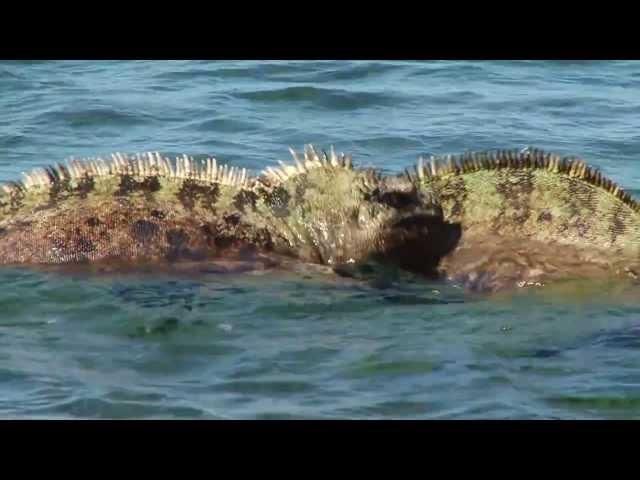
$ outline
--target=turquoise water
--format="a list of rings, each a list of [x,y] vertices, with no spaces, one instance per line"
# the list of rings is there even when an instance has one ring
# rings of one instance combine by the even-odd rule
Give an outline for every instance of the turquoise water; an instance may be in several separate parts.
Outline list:
[[[104,275],[11,269],[0,270],[0,418],[640,418],[640,291],[628,285],[567,284],[491,297],[468,295],[459,288],[392,271],[364,280],[337,277],[316,269],[235,273]],[[398,173],[422,154],[534,146],[583,157],[635,194],[640,190],[640,62],[401,62],[291,61],[147,62],[88,61],[84,62],[0,62],[0,180],[17,179],[22,171],[68,158],[153,150],[169,153],[210,154],[229,163],[257,170],[287,158],[287,147],[313,143],[352,153],[357,164]]]

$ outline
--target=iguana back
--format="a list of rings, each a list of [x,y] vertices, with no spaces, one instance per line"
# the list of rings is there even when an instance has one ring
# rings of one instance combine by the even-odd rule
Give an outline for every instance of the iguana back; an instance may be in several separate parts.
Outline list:
[[[78,161],[26,173],[24,182],[15,182],[0,187],[0,264],[56,264],[100,261],[153,262],[183,258],[194,260],[231,255],[244,251],[274,252],[291,256],[303,261],[335,265],[360,261],[377,254],[400,250],[407,237],[419,237],[432,222],[441,222],[441,210],[433,207],[430,195],[419,195],[415,187],[404,191],[404,185],[389,186],[381,182],[379,172],[353,168],[350,156],[320,153],[308,145],[302,157],[292,151],[294,164],[281,164],[281,168],[269,168],[259,177],[249,177],[244,169],[220,165],[212,158],[200,161],[184,156],[172,161],[152,153],[131,157],[115,154],[111,160]]]
[[[578,159],[556,155],[537,150],[481,152],[452,157],[432,158],[429,162],[419,159],[416,180],[422,187],[435,191],[448,222],[460,224],[462,233],[459,245],[441,261],[442,273],[474,288],[495,290],[510,285],[541,284],[549,278],[603,274],[635,274],[640,258],[640,208],[638,203],[613,182]]]

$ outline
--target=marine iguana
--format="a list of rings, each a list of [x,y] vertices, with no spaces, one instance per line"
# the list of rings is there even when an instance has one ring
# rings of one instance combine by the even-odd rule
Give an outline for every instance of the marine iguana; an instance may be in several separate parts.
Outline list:
[[[596,276],[628,276],[636,279],[640,270],[640,205],[618,185],[576,157],[565,157],[535,149],[526,149],[521,151],[475,152],[457,156],[432,157],[428,163],[420,157],[411,180],[436,197],[444,212],[444,221],[461,225],[460,240],[452,251],[442,257],[438,267],[441,274],[474,290],[493,291],[519,286],[540,286],[553,279],[572,277],[592,278]],[[404,265],[410,268],[421,267],[414,259],[413,264]]]
[[[109,160],[75,161],[26,173],[24,182],[7,183],[0,191],[0,264],[60,264],[84,262],[151,262],[228,257],[250,251],[282,254],[305,261],[335,266],[376,258],[420,273],[449,278],[474,290],[497,290],[515,286],[540,285],[552,278],[617,274],[637,276],[640,253],[640,205],[618,186],[580,160],[534,150],[467,153],[461,156],[433,157],[428,165],[420,158],[414,172],[384,177],[374,169],[354,169],[350,156],[321,153],[307,145],[303,157],[291,150],[295,163],[267,169],[258,177],[249,177],[245,170],[218,164],[212,157],[198,162],[184,155],[173,163],[155,152],[132,157],[116,154]]]
[[[26,173],[24,182],[11,182],[0,189],[0,264],[58,264],[101,261],[126,263],[192,260],[239,255],[246,251],[273,252],[294,257],[303,261],[334,265],[361,261],[373,256],[392,256],[402,251],[407,238],[423,237],[431,226],[441,223],[442,212],[427,191],[405,183],[384,182],[377,170],[353,168],[350,156],[320,153],[308,145],[302,157],[291,149],[295,164],[281,164],[281,168],[268,168],[258,177],[248,176],[246,170],[219,164],[212,157],[198,161],[186,156],[176,159],[175,164],[155,152],[131,157],[115,153],[110,160],[71,161]]]

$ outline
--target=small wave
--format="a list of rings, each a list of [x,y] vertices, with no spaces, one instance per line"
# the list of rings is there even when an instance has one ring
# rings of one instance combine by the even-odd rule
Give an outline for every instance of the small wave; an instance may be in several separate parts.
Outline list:
[[[184,282],[171,281],[164,283],[132,285],[114,285],[113,292],[120,302],[125,302],[133,304],[140,308],[160,308],[180,306],[188,310],[192,309],[199,289],[203,286],[198,282]]]
[[[272,64],[252,65],[245,68],[230,67],[219,68],[209,73],[214,76],[225,79],[245,78],[246,79],[264,78],[270,75],[278,76],[279,79],[282,79],[282,74],[298,73],[299,69],[295,65],[289,63],[285,64]]]
[[[594,395],[579,396],[568,395],[570,396],[559,396],[545,398],[546,402],[557,406],[561,406],[573,409],[587,410],[592,411],[593,409],[604,410],[637,410],[640,406],[640,397],[628,395],[622,396]]]
[[[136,391],[124,388],[119,388],[106,394],[105,399],[109,401],[118,402],[120,401],[125,402],[162,402],[166,400],[167,396],[161,393],[155,392]]]
[[[623,348],[636,349],[640,348],[640,327],[636,325],[622,329],[617,329],[613,331],[604,332],[600,334],[593,340],[593,344],[596,345],[608,348]]]
[[[412,77],[431,76],[442,76],[447,78],[464,76],[467,80],[471,76],[477,74],[479,77],[485,75],[487,69],[481,64],[470,64],[459,62],[447,62],[431,62],[422,66],[421,68],[417,68],[408,75]]]
[[[320,107],[332,110],[354,110],[379,106],[396,106],[400,100],[397,96],[374,92],[352,92],[340,89],[328,89],[309,86],[296,86],[277,89],[253,91],[249,92],[235,93],[236,98],[267,103],[287,103],[306,102],[316,107]]]
[[[401,136],[386,136],[383,135],[379,136],[355,140],[352,140],[352,144],[374,150],[404,151],[424,147],[424,142],[411,137]]]
[[[93,108],[73,110],[66,110],[50,111],[38,116],[37,122],[48,125],[58,122],[73,127],[117,126],[121,127],[137,125],[146,123],[149,119],[149,115],[145,113],[124,111],[111,108],[101,107]]]
[[[278,64],[254,64],[251,62],[246,62],[240,66],[222,66],[216,62],[207,62],[204,68],[186,68],[182,70],[177,70],[159,73],[153,76],[154,79],[162,82],[171,81],[178,81],[182,82],[203,79],[245,79],[252,80],[256,78],[260,78],[264,79],[267,75],[295,72],[300,70],[289,62]]]
[[[0,381],[6,386],[13,382],[23,382],[31,380],[31,375],[25,372],[18,370],[12,370],[5,368],[0,368]]]
[[[463,300],[457,299],[446,300],[448,299],[441,299],[427,298],[415,295],[392,294],[380,297],[387,303],[397,305],[446,305],[456,303],[467,303]]]
[[[182,82],[191,80],[195,80],[199,78],[210,78],[218,76],[219,70],[200,69],[190,68],[183,70],[178,70],[167,72],[162,72],[154,75],[153,79],[163,83],[167,81],[178,81]],[[177,87],[176,89],[181,89]]]
[[[409,375],[422,375],[427,373],[431,373],[440,367],[431,361],[425,360],[401,360],[399,361],[382,362],[372,361],[367,361],[363,364],[355,367],[348,371],[347,377],[352,378],[359,378],[366,377],[377,378],[381,376],[396,376],[405,377]]]
[[[538,107],[547,108],[564,108],[583,107],[584,105],[598,100],[598,99],[579,97],[572,97],[570,98],[562,96],[563,97],[544,97],[536,99],[534,102]]]
[[[236,381],[224,382],[209,388],[209,390],[241,394],[246,394],[253,395],[258,394],[279,395],[286,396],[298,393],[306,393],[315,390],[315,386],[308,382],[289,380],[276,380],[268,381],[264,380],[258,381]]]
[[[21,81],[26,79],[25,75],[20,75],[11,71],[7,69],[0,69],[0,81],[7,80],[5,79],[17,80]]]
[[[45,415],[49,418],[61,416],[62,418],[113,419],[147,418],[151,417],[174,418],[198,418],[209,416],[204,410],[183,406],[163,406],[152,403],[125,401],[114,401],[98,398],[88,397],[86,398],[76,398],[56,403],[46,407],[27,410],[24,416]]]
[[[29,140],[25,135],[17,134],[9,135],[0,135],[0,148],[4,148],[9,149],[28,144]]]
[[[441,105],[464,104],[473,104],[482,101],[485,97],[485,95],[480,93],[468,90],[460,90],[456,91],[452,91],[441,94],[436,94],[426,95],[422,97],[422,102],[428,105]]]
[[[354,81],[358,80],[371,79],[375,77],[380,77],[391,71],[398,71],[398,65],[386,63],[360,63],[354,64],[350,62],[339,62],[335,68],[326,68],[314,72],[299,74],[294,80],[309,82],[343,81],[343,80]]]
[[[193,125],[193,128],[199,131],[208,132],[234,133],[251,131],[265,128],[260,125],[246,121],[231,119],[225,119],[219,118],[217,119],[203,120]]]
[[[178,81],[182,82],[201,79],[245,79],[253,81],[257,78],[264,80],[271,76],[275,80],[291,80],[303,73],[309,70],[314,70],[318,66],[307,62],[299,62],[257,63],[248,61],[240,63],[240,66],[223,66],[217,62],[208,62],[204,64],[205,68],[190,68],[160,73],[154,76],[154,80],[165,81]]]
[[[345,417],[385,418],[418,417],[427,415],[433,413],[434,407],[429,402],[425,401],[393,400],[379,402],[369,406],[355,407],[339,409],[335,413],[340,417],[347,416]]]

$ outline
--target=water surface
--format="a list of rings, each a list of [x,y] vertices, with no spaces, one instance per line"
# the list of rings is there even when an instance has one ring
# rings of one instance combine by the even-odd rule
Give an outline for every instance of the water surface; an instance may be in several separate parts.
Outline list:
[[[566,283],[551,290],[537,289],[489,298],[469,295],[456,287],[393,272],[369,281],[341,278],[316,271],[186,275],[86,275],[4,268],[0,280],[0,418],[640,418],[640,292],[627,285]],[[293,61],[145,62],[89,61],[81,62],[0,62],[0,180],[17,179],[21,172],[64,159],[153,150],[167,153],[210,154],[226,162],[257,170],[287,159],[287,147],[313,143],[352,153],[358,164],[397,173],[413,163],[418,155],[533,146],[584,157],[633,193],[640,189],[640,65],[636,62],[401,62]]]

